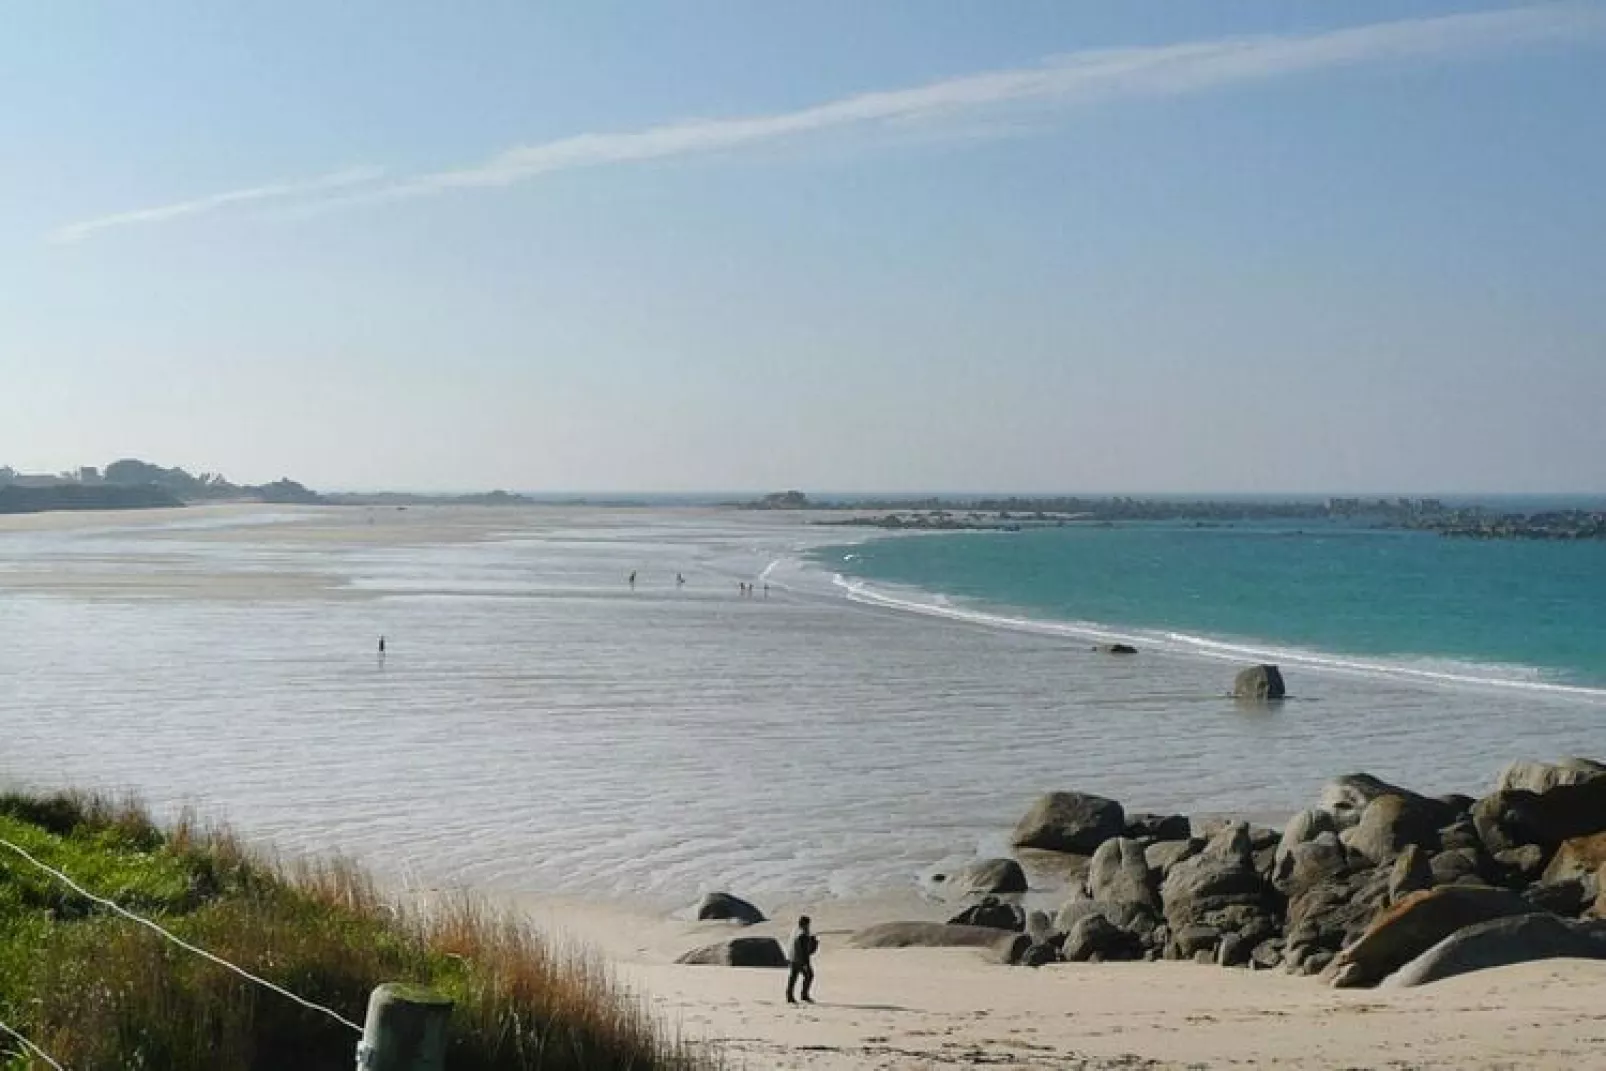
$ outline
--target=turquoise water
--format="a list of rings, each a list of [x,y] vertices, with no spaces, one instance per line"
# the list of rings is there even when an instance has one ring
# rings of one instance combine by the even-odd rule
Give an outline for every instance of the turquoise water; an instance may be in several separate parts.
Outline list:
[[[921,590],[941,605],[1017,614],[1211,650],[1303,653],[1446,676],[1591,688],[1606,686],[1606,542],[1466,541],[1422,533],[1321,525],[1196,527],[1178,524],[1028,530],[1016,533],[954,533],[883,539],[817,552],[817,560],[849,578]]]

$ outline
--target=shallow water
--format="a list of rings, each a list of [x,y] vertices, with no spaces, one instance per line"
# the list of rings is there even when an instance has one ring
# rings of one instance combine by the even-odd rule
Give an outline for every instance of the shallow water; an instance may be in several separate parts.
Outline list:
[[[164,811],[188,804],[292,851],[350,851],[388,875],[423,885],[466,883],[508,891],[611,894],[676,906],[717,885],[758,897],[861,896],[910,887],[922,871],[995,848],[1036,793],[1062,787],[1101,792],[1141,809],[1280,813],[1304,804],[1331,774],[1361,768],[1427,791],[1482,791],[1510,758],[1606,752],[1606,704],[1593,694],[1538,693],[1308,666],[1290,678],[1299,701],[1254,711],[1221,698],[1234,664],[1188,649],[1148,651],[1132,660],[1090,654],[1084,637],[1035,624],[935,616],[890,604],[923,598],[894,588],[846,590],[806,552],[843,536],[789,516],[685,510],[559,509],[378,513],[317,511],[256,523],[0,533],[0,780],[135,790]],[[737,595],[738,579],[769,581],[770,597]],[[374,645],[383,632],[390,652],[381,664]]]

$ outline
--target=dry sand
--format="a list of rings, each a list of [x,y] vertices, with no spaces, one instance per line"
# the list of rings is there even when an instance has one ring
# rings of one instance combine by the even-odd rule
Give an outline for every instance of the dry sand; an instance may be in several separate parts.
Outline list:
[[[780,921],[744,931],[724,924],[662,919],[640,912],[548,902],[522,905],[545,929],[587,942],[607,957],[623,982],[689,1037],[719,1040],[737,1068],[906,1071],[971,1066],[1026,1069],[1171,1068],[1606,1069],[1606,962],[1550,961],[1483,972],[1412,990],[1334,990],[1313,979],[1179,963],[1059,964],[1034,970],[990,964],[970,950],[859,950],[845,947],[847,933],[869,921],[905,916],[937,917],[933,905],[887,914],[892,904],[827,906],[814,912],[822,939],[814,1006],[788,1006],[783,999],[785,971],[682,966],[671,962],[677,953],[737,933],[785,935],[797,911],[779,912]]]

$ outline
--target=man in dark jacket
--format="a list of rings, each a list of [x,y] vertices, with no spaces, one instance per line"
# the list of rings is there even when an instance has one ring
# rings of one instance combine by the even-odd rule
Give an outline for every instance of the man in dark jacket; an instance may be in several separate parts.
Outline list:
[[[814,975],[812,956],[818,947],[818,940],[810,931],[811,919],[807,916],[800,916],[789,949],[790,967],[786,989],[786,1001],[795,1004],[794,989],[798,979],[802,978],[801,1001],[808,1003],[813,1003],[810,993]]]

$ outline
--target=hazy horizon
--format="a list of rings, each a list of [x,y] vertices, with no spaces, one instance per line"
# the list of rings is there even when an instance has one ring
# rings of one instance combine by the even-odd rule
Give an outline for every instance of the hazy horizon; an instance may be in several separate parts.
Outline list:
[[[709,486],[892,494],[984,486],[1005,494],[1593,495],[1606,493],[1606,141],[1596,134],[1606,80],[1606,3],[1389,2],[1335,6],[1016,3],[823,2],[794,9],[712,3],[490,5],[471,18],[431,5],[292,1],[252,11],[169,3],[17,6],[0,53],[10,106],[0,117],[9,157],[0,182],[0,464],[48,472],[130,456],[259,484],[285,475],[319,489],[455,490],[573,488],[541,494],[711,494]]]

